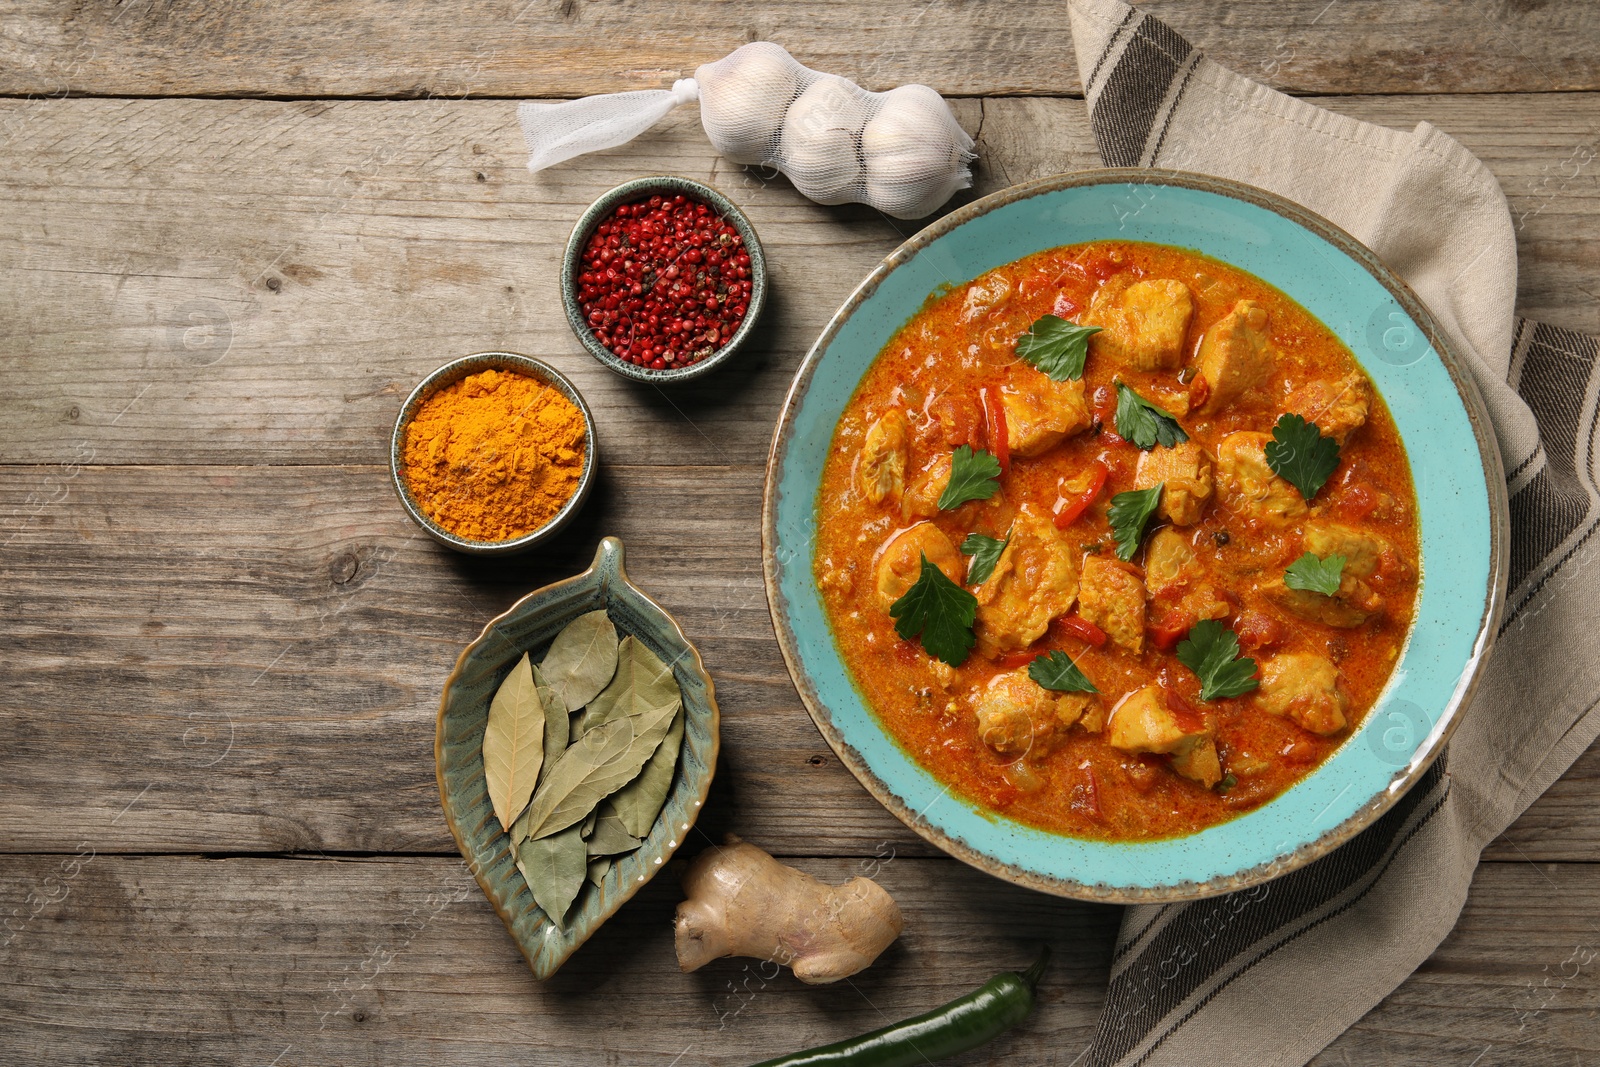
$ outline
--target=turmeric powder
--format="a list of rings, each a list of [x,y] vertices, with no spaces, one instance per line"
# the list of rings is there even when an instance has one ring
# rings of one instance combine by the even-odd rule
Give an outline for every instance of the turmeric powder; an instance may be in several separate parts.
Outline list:
[[[407,429],[402,452],[404,480],[419,508],[432,520],[458,537],[478,541],[503,541],[523,536],[548,523],[575,492],[584,463],[585,422],[581,411],[559,390],[522,373],[489,369],[466,377],[433,393],[419,405]]]

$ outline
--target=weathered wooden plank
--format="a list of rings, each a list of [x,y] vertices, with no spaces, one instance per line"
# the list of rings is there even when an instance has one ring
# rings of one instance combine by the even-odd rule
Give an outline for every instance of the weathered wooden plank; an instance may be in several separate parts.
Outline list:
[[[0,168],[0,263],[7,264],[7,298],[0,306],[0,418],[12,431],[0,438],[0,462],[205,463],[383,463],[388,431],[402,398],[420,376],[454,355],[501,346],[549,358],[571,373],[599,414],[607,459],[639,463],[760,462],[788,379],[805,349],[857,281],[914,227],[854,206],[827,209],[802,200],[787,183],[729,167],[713,154],[687,112],[635,145],[528,175],[511,106],[498,102],[65,101],[0,103],[0,115],[15,125]],[[569,228],[585,204],[614,183],[655,170],[710,179],[746,208],[765,239],[773,270],[773,306],[748,355],[703,383],[666,392],[621,381],[588,359],[564,325],[554,275]],[[1459,136],[1497,171],[1522,222],[1521,302],[1528,314],[1600,333],[1600,193],[1593,160],[1600,95],[1547,94],[1515,97],[1346,98],[1327,101],[1347,113],[1403,126],[1425,115]],[[1080,100],[959,101],[962,120],[982,138],[977,193],[1097,161]]]
[[[0,468],[0,617],[7,618],[7,698],[0,711],[0,852],[59,851],[80,839],[103,851],[453,851],[434,785],[432,738],[439,690],[461,647],[523,592],[582,569],[604,533],[624,539],[631,575],[678,618],[714,673],[723,717],[723,758],[704,821],[711,834],[735,830],[788,855],[874,855],[882,846],[921,856],[934,851],[872,801],[823,743],[795,694],[772,636],[760,574],[758,520],[761,471],[757,467],[673,468],[613,465],[573,530],[530,559],[494,562],[459,558],[416,533],[393,499],[383,468],[282,467]],[[1591,752],[1490,851],[1507,859],[1600,859],[1600,753]]]
[[[808,64],[880,89],[915,80],[960,95],[1057,94],[1081,92],[1064,5],[1030,0],[1000,6],[895,2],[865,5],[839,0],[761,6],[671,2],[608,4],[558,0],[473,0],[443,8],[407,8],[403,15],[375,0],[294,0],[264,8],[239,0],[151,5],[31,0],[11,7],[0,43],[0,92],[11,94],[366,96],[570,96],[665,85],[752,39],[777,40]],[[1144,5],[1225,64],[1280,86],[1303,92],[1499,92],[1597,88],[1600,20],[1590,4],[1498,4],[1462,6],[1439,0],[1396,5],[1374,0],[1245,0],[1152,0]]]
[[[671,868],[632,901],[548,983],[537,984],[462,865],[446,858],[314,861],[105,856],[13,857],[0,875],[0,1047],[20,1063],[307,1064],[478,1064],[735,1064],[860,1032],[941,1003],[1032,957],[1040,940],[1056,950],[1039,1008],[1021,1028],[961,1062],[1069,1064],[1083,1050],[1100,1006],[1118,910],[1023,892],[946,859],[804,860],[799,866],[831,881],[867,872],[893,893],[908,919],[905,935],[874,967],[837,986],[809,988],[750,961],[722,960],[688,976],[676,971],[669,921],[679,894]],[[1523,863],[1481,867],[1460,924],[1429,962],[1315,1062],[1324,1067],[1391,1062],[1430,1065],[1538,1065],[1591,1063],[1600,1049],[1593,912],[1600,903],[1600,867],[1568,864],[1547,872]]]
[[[469,561],[435,545],[408,523],[379,468],[87,468],[58,482],[62,472],[0,468],[0,514],[13,516],[0,557],[0,608],[13,622],[7,641],[8,698],[0,713],[0,851],[48,851],[83,833],[102,850],[452,851],[434,783],[433,736],[439,691],[461,648],[521,594],[586,567],[600,535],[617,534],[627,546],[629,573],[678,618],[713,672],[723,715],[723,757],[706,824],[767,838],[783,851],[871,854],[881,842],[917,840],[870,798],[829,752],[797,699],[772,636],[758,560],[760,468],[647,468],[613,465],[573,529],[548,550],[514,561]],[[32,493],[55,503],[15,510]]]

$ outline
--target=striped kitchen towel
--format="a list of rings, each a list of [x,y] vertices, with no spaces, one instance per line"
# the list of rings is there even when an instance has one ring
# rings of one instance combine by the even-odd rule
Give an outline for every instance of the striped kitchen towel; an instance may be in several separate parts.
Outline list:
[[[1425,122],[1406,132],[1372,126],[1283,95],[1210,62],[1163,22],[1115,0],[1070,0],[1071,29],[1099,152],[1106,164],[1188,170],[1239,180],[1277,193],[1323,215],[1369,246],[1416,291],[1468,360],[1491,413],[1510,485],[1511,561],[1506,615],[1485,677],[1444,756],[1400,803],[1353,841],[1304,868],[1248,891],[1186,904],[1128,908],[1115,951],[1108,998],[1081,1067],[1259,1067],[1304,1064],[1396,987],[1435,950],[1457,921],[1481,850],[1562,774],[1600,731],[1600,569],[1584,566],[1599,560],[1596,425],[1600,379],[1595,338],[1516,317],[1516,231],[1502,192],[1488,169],[1452,138]]]

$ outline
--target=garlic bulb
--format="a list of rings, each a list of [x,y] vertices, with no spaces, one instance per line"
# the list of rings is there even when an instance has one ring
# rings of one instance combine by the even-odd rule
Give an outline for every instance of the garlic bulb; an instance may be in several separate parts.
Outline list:
[[[785,115],[808,71],[783,48],[767,41],[744,45],[720,61],[700,66],[696,72],[703,125],[720,153],[737,164],[773,165]]]
[[[802,194],[822,204],[835,204],[858,198],[861,167],[856,145],[867,116],[862,91],[849,80],[825,74],[811,83],[789,108],[783,123],[779,155],[782,169]]]
[[[901,218],[918,218],[931,213],[958,190],[971,184],[967,165],[974,142],[958,124],[941,95],[927,86],[911,84],[885,92],[878,113],[864,126],[861,144],[865,164],[866,200],[890,215]]]
[[[956,191],[971,185],[972,142],[935,89],[912,84],[881,93],[869,92],[848,79],[808,69],[777,44],[756,41],[696,70],[694,78],[676,80],[671,89],[642,90],[562,101],[537,101],[521,103],[517,113],[529,148],[529,168],[535,172],[574,157],[624,144],[653,126],[676,107],[699,100],[703,129],[716,149],[732,163],[776,168],[788,176],[801,194],[821,203],[862,202],[899,218],[920,218],[933,212]]]

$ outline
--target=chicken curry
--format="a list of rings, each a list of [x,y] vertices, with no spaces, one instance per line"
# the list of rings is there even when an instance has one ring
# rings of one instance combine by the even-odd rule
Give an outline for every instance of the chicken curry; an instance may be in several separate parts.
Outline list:
[[[1409,630],[1419,579],[1416,499],[1402,442],[1382,400],[1347,348],[1297,303],[1252,275],[1189,250],[1131,242],[1098,242],[1043,251],[931,297],[875,359],[837,425],[819,493],[815,572],[837,643],[858,687],[892,736],[936,776],[976,803],[1053,832],[1117,841],[1188,834],[1265,803],[1308,773],[1356,729],[1388,679]]]

